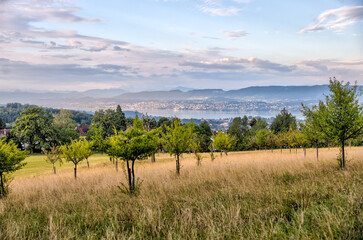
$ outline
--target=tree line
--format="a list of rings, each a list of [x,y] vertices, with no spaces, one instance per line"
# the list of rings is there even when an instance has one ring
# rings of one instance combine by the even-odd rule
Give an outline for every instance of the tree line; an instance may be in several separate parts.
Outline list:
[[[128,191],[133,194],[136,189],[135,167],[135,160],[143,160],[149,157],[155,162],[155,153],[162,151],[175,156],[176,166],[176,172],[179,176],[181,169],[180,158],[183,153],[194,153],[198,165],[201,165],[202,152],[209,152],[211,160],[214,160],[214,151],[219,151],[221,155],[230,151],[234,151],[254,149],[280,149],[284,148],[293,149],[302,148],[306,157],[306,147],[316,147],[318,156],[318,148],[324,145],[334,144],[340,146],[341,152],[337,158],[342,169],[345,169],[345,143],[351,139],[361,144],[363,132],[363,108],[358,99],[361,93],[356,85],[350,86],[349,82],[345,84],[335,79],[330,80],[330,93],[325,100],[312,108],[302,105],[305,122],[297,124],[295,117],[284,109],[276,117],[268,130],[266,121],[259,119],[248,120],[247,116],[234,118],[226,134],[221,131],[213,133],[208,123],[204,122],[198,125],[192,122],[184,124],[178,119],[161,118],[157,121],[144,115],[140,120],[136,115],[135,119],[126,119],[121,107],[117,106],[116,110],[97,111],[92,120],[92,125],[87,138],[81,138],[73,132],[75,124],[69,111],[62,110],[57,114],[53,115],[40,108],[34,107],[25,109],[16,121],[9,137],[0,142],[0,168],[2,196],[6,193],[4,177],[9,173],[23,167],[22,162],[29,152],[17,150],[23,147],[31,153],[36,150],[45,152],[47,161],[53,164],[53,169],[56,174],[55,163],[64,160],[74,163],[74,176],[77,180],[77,166],[81,161],[86,160],[89,167],[88,157],[94,153],[106,153],[115,165],[118,172],[118,161],[125,161],[128,180]]]

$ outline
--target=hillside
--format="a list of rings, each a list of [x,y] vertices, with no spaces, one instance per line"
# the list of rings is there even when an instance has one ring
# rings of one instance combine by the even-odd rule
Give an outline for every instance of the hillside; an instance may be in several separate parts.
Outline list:
[[[305,159],[301,150],[296,153],[273,151],[235,152],[211,161],[206,153],[202,162],[202,166],[198,167],[193,156],[185,154],[182,163],[181,177],[175,176],[175,160],[167,154],[160,154],[152,165],[148,160],[136,162],[136,175],[140,178],[138,184],[141,188],[137,196],[131,196],[122,192],[118,187],[127,183],[123,171],[116,173],[114,165],[105,156],[97,155],[90,158],[91,169],[84,163],[79,166],[79,178],[76,182],[73,178],[72,166],[68,164],[61,167],[58,175],[53,175],[51,165],[46,163],[41,155],[32,156],[24,169],[17,172],[11,185],[12,191],[8,197],[0,201],[0,226],[1,238],[8,239],[191,239],[361,239],[363,235],[362,226],[363,220],[361,207],[363,192],[361,181],[363,175],[362,148],[353,148],[347,152],[351,159],[346,171],[338,170],[335,158],[339,149],[321,149],[321,159],[316,162],[314,149],[309,149]]]

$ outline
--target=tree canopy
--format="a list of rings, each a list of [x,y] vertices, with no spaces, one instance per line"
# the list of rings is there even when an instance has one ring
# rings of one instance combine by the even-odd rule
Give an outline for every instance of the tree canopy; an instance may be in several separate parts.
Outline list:
[[[51,144],[54,140],[53,118],[52,114],[48,113],[41,108],[37,107],[30,107],[25,110],[21,113],[21,117],[16,120],[15,125],[12,131],[15,135],[20,136],[20,140],[30,152],[39,151],[42,149],[49,149]]]
[[[27,151],[21,151],[17,149],[17,145],[15,143],[11,142],[8,143],[4,140],[0,140],[0,181],[1,179],[0,186],[1,184],[0,193],[0,197],[4,197],[7,195],[8,191],[7,181],[6,174],[8,174],[18,170],[22,168],[22,167],[26,164],[22,161],[27,157],[28,153]]]
[[[295,129],[297,128],[296,119],[291,113],[288,113],[288,111],[284,109],[283,109],[280,114],[279,113],[273,121],[270,127],[270,130],[276,133],[283,132],[287,132],[290,128]]]

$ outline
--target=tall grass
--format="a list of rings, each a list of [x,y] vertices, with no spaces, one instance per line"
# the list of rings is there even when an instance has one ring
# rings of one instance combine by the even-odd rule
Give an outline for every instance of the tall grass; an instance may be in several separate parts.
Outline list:
[[[296,154],[285,149],[281,155],[280,151],[262,151],[231,153],[227,156],[218,157],[211,163],[206,153],[202,162],[202,166],[198,167],[192,155],[184,155],[180,177],[175,175],[175,161],[167,155],[160,156],[156,163],[137,162],[136,173],[142,182],[141,189],[137,196],[132,196],[122,193],[117,187],[122,182],[127,183],[123,172],[116,173],[112,164],[107,159],[90,169],[82,168],[79,172],[79,179],[74,182],[71,169],[65,170],[58,175],[47,174],[39,176],[16,177],[12,183],[12,191],[8,197],[0,201],[0,238],[5,239],[198,239],[363,239],[363,148],[353,148],[347,152],[349,161],[345,171],[339,170],[336,160],[338,149],[325,149],[320,152],[320,160],[316,162],[314,150],[309,150],[305,159],[301,150]]]

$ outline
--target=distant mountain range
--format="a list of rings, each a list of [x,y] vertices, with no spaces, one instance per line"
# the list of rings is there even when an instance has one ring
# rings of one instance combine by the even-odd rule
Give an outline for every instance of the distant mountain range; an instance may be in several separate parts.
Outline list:
[[[147,102],[205,102],[256,102],[260,101],[271,102],[281,102],[290,103],[294,102],[299,105],[303,102],[313,103],[325,98],[323,96],[329,94],[329,89],[328,85],[316,85],[314,86],[272,86],[250,87],[235,90],[209,89],[194,89],[179,87],[177,89],[166,91],[127,92],[121,89],[108,89],[104,90],[100,89],[91,90],[83,92],[72,91],[68,92],[52,92],[8,91],[0,91],[0,104],[4,104],[14,102],[33,104],[50,107],[60,107],[83,110],[88,110],[100,108],[107,108],[107,106],[113,106],[116,104],[125,104]]]

